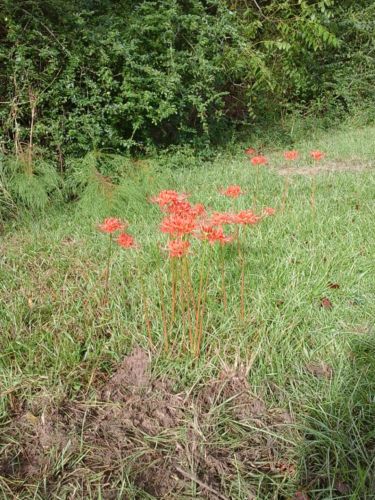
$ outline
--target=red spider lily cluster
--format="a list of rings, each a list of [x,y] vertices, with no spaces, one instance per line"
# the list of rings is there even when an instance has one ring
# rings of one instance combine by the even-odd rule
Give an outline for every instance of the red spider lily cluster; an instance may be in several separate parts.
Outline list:
[[[283,154],[283,155],[286,160],[292,161],[297,160],[299,155],[298,151],[294,150],[290,150],[292,151],[285,151]]]
[[[120,234],[117,239],[117,242],[120,247],[125,248],[131,248],[135,247],[135,243],[134,238],[130,235],[126,233],[120,233]]]
[[[159,273],[160,304],[163,328],[164,350],[169,351],[173,334],[177,328],[176,321],[182,322],[185,335],[186,347],[196,358],[200,355],[204,336],[206,316],[208,307],[207,300],[211,265],[217,255],[221,256],[221,289],[224,308],[227,308],[227,293],[225,281],[225,270],[224,247],[236,241],[241,272],[240,299],[241,305],[240,320],[245,320],[245,273],[244,260],[241,248],[241,237],[245,227],[257,224],[264,218],[274,214],[275,210],[269,207],[264,208],[261,214],[257,214],[251,209],[235,211],[208,211],[202,203],[192,204],[187,194],[165,189],[149,200],[158,206],[164,215],[160,225],[160,232],[168,237],[165,249],[170,265],[170,271],[167,275],[167,283],[162,284],[163,280]],[[112,217],[104,220],[98,227],[99,231],[109,234],[109,248],[106,273],[105,300],[108,301],[109,279],[113,236],[117,236],[114,241],[122,248],[133,248],[137,246],[133,238],[127,231],[129,223]],[[245,194],[240,186],[232,185],[220,191],[225,196],[235,199]],[[147,306],[147,298],[143,297],[144,313],[149,342],[153,343],[152,328]],[[197,281],[192,270],[191,263],[194,256],[199,256],[200,270]],[[170,301],[164,301],[165,286],[170,287]]]
[[[185,256],[188,255],[189,250],[190,246],[190,242],[185,240],[179,239],[175,239],[177,240],[173,240],[169,241],[168,246],[169,257],[174,258],[180,258]]]
[[[173,236],[180,237],[188,234],[192,234],[196,228],[197,222],[195,216],[189,212],[181,214],[177,213],[173,213],[164,218],[161,224],[160,228],[163,233],[169,234]]]
[[[98,225],[98,229],[102,232],[110,235],[112,240],[112,235],[119,233],[117,237],[116,241],[119,246],[123,248],[132,248],[136,246],[134,238],[129,234],[124,231],[128,228],[128,223],[118,218],[106,218],[102,223]]]
[[[103,233],[112,234],[122,230],[125,228],[125,224],[120,219],[116,218],[106,218],[103,222],[103,223],[98,225],[98,229]]]
[[[310,152],[310,156],[316,161],[320,161],[321,160],[325,157],[325,153],[322,152],[318,150],[315,150]]]
[[[251,159],[251,163],[255,166],[260,165],[264,165],[268,163],[268,161],[266,157],[262,155],[257,155],[259,156],[253,156]]]
[[[263,215],[266,216],[271,216],[275,215],[276,211],[274,208],[270,207],[265,207],[263,210]]]
[[[168,205],[172,203],[176,203],[181,202],[187,199],[188,195],[183,193],[177,193],[176,191],[170,190],[162,190],[158,195],[151,198],[151,202],[159,205],[159,207],[163,207]]]
[[[163,215],[159,228],[161,233],[167,237],[162,253],[168,257],[166,261],[170,270],[163,279],[159,272],[160,307],[162,318],[164,346],[165,351],[169,351],[171,344],[176,345],[177,337],[184,343],[185,349],[197,357],[201,354],[207,316],[209,289],[221,282],[222,304],[226,311],[228,297],[226,283],[225,256],[232,255],[237,249],[240,274],[239,299],[239,318],[244,325],[246,306],[245,293],[246,288],[245,257],[246,233],[263,220],[276,214],[276,210],[270,206],[257,209],[257,205],[254,201],[255,209],[236,207],[238,198],[246,199],[246,193],[240,185],[233,184],[219,190],[220,194],[230,199],[230,209],[222,211],[209,210],[203,203],[192,203],[187,193],[165,190],[150,198],[150,202],[158,206]],[[111,216],[98,225],[98,231],[109,235],[109,243],[106,273],[105,297],[108,301],[109,277],[113,242],[123,249],[139,248],[132,235],[128,233],[128,222]],[[253,148],[248,148],[244,151],[253,166],[268,165],[268,159]],[[153,344],[152,324],[147,307],[148,300],[143,296],[144,313],[149,342]],[[288,161],[296,161],[301,156],[297,150],[283,151],[283,158]],[[310,157],[315,161],[321,161],[326,153],[316,150],[310,152]],[[216,278],[211,268],[220,259],[220,275]],[[164,300],[166,286],[170,288],[170,302]],[[280,211],[284,211],[287,191],[287,182]],[[261,170],[257,167],[257,179],[255,193],[259,187],[259,174]],[[193,270],[197,267],[201,268],[198,275]],[[226,248],[235,242],[231,249]],[[195,265],[198,259],[200,266]],[[183,336],[178,337],[182,330]]]
[[[245,153],[248,157],[254,166],[263,165],[267,164],[269,162],[265,156],[258,154],[254,148],[245,148]],[[291,150],[289,151],[284,151],[283,154],[284,159],[290,161],[296,161],[299,157],[299,152],[296,150]],[[325,156],[324,152],[318,150],[310,151],[310,157],[316,161],[322,160]]]
[[[245,288],[244,271],[244,261],[240,248],[241,232],[239,228],[256,225],[264,218],[274,214],[275,210],[270,207],[264,208],[261,214],[257,214],[251,209],[236,211],[210,211],[202,204],[191,204],[187,194],[169,190],[161,192],[149,200],[158,205],[164,215],[160,225],[160,231],[169,237],[165,249],[171,262],[171,296],[170,317],[168,322],[165,306],[162,306],[164,347],[168,351],[174,323],[179,310],[181,321],[188,323],[189,339],[189,349],[196,357],[200,354],[204,328],[209,271],[211,260],[215,258],[214,245],[221,249],[237,240],[241,271],[241,319],[244,319]],[[193,278],[189,262],[197,254],[203,262],[199,277],[199,287],[196,291],[192,285]],[[229,198],[235,199],[246,193],[237,185],[231,185],[219,192]],[[224,307],[226,307],[227,295],[225,284],[225,270],[222,249],[218,252],[222,257],[221,281]],[[200,254],[199,247],[194,241],[200,241],[203,245],[207,243],[207,247]],[[231,234],[228,234],[224,228],[229,228],[235,226]],[[177,300],[177,290],[180,290],[180,301]]]
[[[233,242],[233,236],[225,235],[222,226],[217,226],[210,224],[202,224],[198,233],[197,236],[199,239],[207,241],[212,245],[215,243],[218,243],[222,245]]]
[[[256,150],[254,148],[248,147],[250,148],[245,149],[245,153],[247,156],[251,156],[255,154],[256,154]]]
[[[186,255],[190,246],[185,244],[189,236],[200,240],[207,241],[211,244],[218,243],[223,245],[234,241],[234,236],[225,234],[223,228],[226,225],[255,225],[265,216],[273,215],[276,212],[271,208],[265,208],[262,215],[256,215],[252,209],[244,210],[237,212],[217,212],[207,213],[206,209],[203,204],[192,205],[187,199],[187,195],[173,191],[163,191],[158,195],[150,199],[152,203],[157,203],[162,210],[166,214],[160,225],[160,229],[162,233],[167,234],[173,239],[169,241],[167,249],[170,257],[182,257]],[[240,186],[233,185],[219,192],[233,199],[244,193]]]
[[[227,187],[227,188],[220,191],[224,196],[231,198],[237,198],[244,193],[239,185],[231,185]]]

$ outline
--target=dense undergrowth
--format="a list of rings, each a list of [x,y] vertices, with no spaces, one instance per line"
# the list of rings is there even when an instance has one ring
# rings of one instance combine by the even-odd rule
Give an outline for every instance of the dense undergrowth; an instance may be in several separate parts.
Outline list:
[[[368,0],[358,2],[323,0],[317,2],[271,1],[258,2],[215,0],[190,0],[181,4],[173,0],[125,2],[68,1],[50,0],[45,2],[1,0],[0,31],[0,217],[4,219],[26,209],[42,210],[52,202],[96,196],[97,192],[120,194],[123,175],[138,176],[140,171],[135,165],[157,164],[159,168],[202,165],[225,150],[234,151],[244,136],[260,149],[274,145],[294,145],[317,131],[344,125],[362,127],[374,121],[374,4]]]
[[[226,141],[243,126],[268,128],[293,115],[318,117],[328,125],[361,111],[363,123],[373,119],[374,81],[374,3],[370,0],[268,1],[190,0],[182,3],[174,0],[144,1],[51,0],[40,2],[33,0],[2,0],[0,6],[0,47],[1,147],[4,152],[19,153],[29,145],[42,149],[44,156],[56,163],[58,171],[64,168],[66,158],[83,155],[94,149],[120,154],[149,152],[152,147],[192,143],[200,148]]]
[[[229,155],[242,156],[247,143],[233,142],[224,147],[201,150],[189,145],[173,147],[158,153],[136,157],[118,155],[96,150],[91,151],[81,158],[68,159],[62,172],[56,170],[55,165],[45,159],[39,151],[33,149],[31,161],[28,153],[18,157],[0,154],[0,218],[4,221],[22,215],[25,209],[37,213],[57,204],[75,202],[90,209],[94,202],[98,212],[102,206],[102,214],[106,214],[109,202],[115,211],[117,203],[121,205],[130,200],[129,191],[134,184],[138,187],[134,197],[139,198],[139,189],[145,196],[150,194],[150,181],[156,171],[159,178],[168,178],[172,170],[204,168],[216,158],[223,158]],[[354,117],[339,128],[340,132],[335,134],[335,142],[327,140],[326,130],[321,126],[312,130],[312,125],[309,121],[298,118],[289,121],[284,127],[268,131],[268,135],[256,131],[246,139],[259,151],[266,150],[271,152],[279,147],[293,148],[300,147],[313,149],[316,145],[329,150],[331,159],[341,160],[343,156],[354,161],[371,162],[374,155],[373,144],[373,126],[356,128],[352,137],[352,129],[357,123]]]

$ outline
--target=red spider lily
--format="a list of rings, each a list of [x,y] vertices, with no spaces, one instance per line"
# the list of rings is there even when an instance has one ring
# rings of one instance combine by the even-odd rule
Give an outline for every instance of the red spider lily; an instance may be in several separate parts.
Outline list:
[[[256,152],[257,151],[253,148],[249,148],[245,149],[245,154],[249,156],[254,155]]]
[[[230,185],[224,190],[219,191],[225,196],[232,198],[237,198],[241,195],[244,194],[240,186],[236,185]]]
[[[162,190],[158,195],[151,198],[150,200],[151,202],[159,205],[159,207],[163,207],[171,203],[186,200],[188,195],[184,193],[179,193],[175,191],[171,190]]]
[[[175,239],[177,240],[172,240],[168,243],[168,247],[169,257],[174,258],[180,258],[188,254],[190,246],[190,242],[179,239]]]
[[[290,150],[292,151],[285,151],[283,154],[285,159],[288,160],[293,161],[297,159],[299,155],[298,151],[294,150]]]
[[[219,226],[227,224],[232,224],[236,223],[236,215],[232,213],[226,212],[214,212],[211,216],[209,222],[212,226]]]
[[[196,228],[196,222],[195,217],[189,213],[187,214],[172,214],[167,217],[162,221],[161,226],[161,232],[171,234],[182,236],[183,235],[192,233]]]
[[[122,247],[123,248],[133,248],[135,247],[135,243],[134,238],[130,235],[128,234],[123,232],[118,236],[117,241],[118,245]]]
[[[251,210],[243,210],[245,211],[241,211],[236,214],[235,215],[235,221],[237,224],[246,225],[253,225],[257,223],[261,220],[261,217],[257,215]]]
[[[199,237],[200,239],[208,241],[210,244],[219,243],[223,245],[229,243],[233,242],[233,237],[225,235],[221,226],[217,227],[210,225],[202,225],[200,229]]]
[[[325,157],[325,153],[322,152],[318,150],[314,151],[312,151],[311,150],[310,155],[314,160],[319,161]]]
[[[167,212],[171,214],[180,215],[189,215],[193,217],[198,217],[205,213],[205,208],[203,204],[192,205],[187,201],[176,200],[172,202],[167,205]]]
[[[198,217],[204,215],[206,212],[205,206],[203,204],[199,203],[197,204],[192,206],[191,209],[190,213],[194,216]]]
[[[170,202],[169,203],[166,207],[166,211],[171,214],[179,215],[190,214],[192,209],[191,205],[188,201],[180,200],[177,199]]]
[[[273,216],[275,214],[276,210],[274,208],[270,207],[265,207],[263,210],[263,214],[266,216]]]
[[[120,219],[116,218],[106,218],[103,223],[98,225],[98,229],[102,232],[106,233],[111,234],[124,229],[125,225]]]
[[[254,165],[262,165],[267,164],[267,160],[265,156],[259,155],[260,156],[255,156],[251,158],[251,163]]]

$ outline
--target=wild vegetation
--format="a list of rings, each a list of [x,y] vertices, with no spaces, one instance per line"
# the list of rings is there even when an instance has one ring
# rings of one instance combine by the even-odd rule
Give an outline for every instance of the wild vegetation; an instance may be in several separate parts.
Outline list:
[[[191,0],[181,3],[174,0],[132,2],[60,0],[2,0],[0,22],[0,155],[0,194],[4,210],[20,204],[36,208],[45,207],[49,200],[70,195],[61,191],[62,183],[70,185],[78,169],[84,168],[85,155],[155,156],[157,149],[189,145],[196,152],[208,154],[214,146],[231,142],[250,131],[264,137],[272,128],[281,141],[290,145],[302,138],[302,132],[318,126],[325,128],[349,118],[362,125],[373,121],[374,81],[374,5],[371,0],[351,1],[259,1]],[[106,158],[103,174],[110,173]]]
[[[375,498],[375,366],[374,195],[375,189],[374,66],[374,5],[372,1],[294,0],[190,0],[184,1],[0,0],[0,429],[0,497],[21,499],[132,498],[288,499]]]
[[[212,162],[179,168],[165,163],[139,161],[123,165],[129,175],[117,186],[104,186],[94,193],[91,188],[77,202],[50,209],[41,217],[23,215],[8,226],[1,243],[2,421],[1,489],[3,497],[148,498],[291,498],[371,498],[374,491],[374,343],[373,214],[374,209],[373,128],[321,136],[295,146],[300,155],[266,151],[267,164],[256,167],[242,150],[236,155],[222,153]],[[242,241],[240,259],[236,241],[216,248],[209,245],[210,258],[202,262],[204,241],[191,242],[190,256],[168,252],[168,237],[160,231],[160,210],[153,202],[165,201],[165,188],[189,194],[191,201],[221,212],[241,212],[251,206],[257,214],[272,205],[276,213],[250,228]],[[129,221],[127,228],[107,220],[100,230],[125,230],[129,236],[113,243],[108,260],[108,235],[100,234],[97,223],[109,215]],[[187,274],[175,271],[188,257],[193,294],[187,293]],[[328,154],[316,164],[306,153],[314,147]],[[194,335],[202,333],[199,353]],[[198,295],[204,308],[196,316]],[[202,272],[205,293],[199,294]],[[226,299],[223,294],[223,256]],[[246,314],[242,318],[241,296]]]

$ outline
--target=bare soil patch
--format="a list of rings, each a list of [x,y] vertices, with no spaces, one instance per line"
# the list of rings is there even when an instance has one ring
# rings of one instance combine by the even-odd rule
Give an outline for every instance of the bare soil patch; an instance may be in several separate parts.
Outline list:
[[[297,175],[313,176],[320,174],[336,172],[359,172],[373,168],[373,165],[367,162],[355,160],[350,161],[330,162],[322,163],[318,165],[311,166],[305,167],[282,167],[277,169],[277,173],[282,176]]]
[[[15,494],[24,493],[37,484],[44,484],[50,497],[75,494],[78,499],[99,490],[105,499],[118,498],[121,478],[128,477],[138,493],[137,498],[143,498],[144,492],[156,498],[196,498],[223,499],[231,497],[230,488],[240,475],[251,480],[256,472],[294,477],[296,472],[294,443],[293,418],[285,408],[271,408],[261,399],[253,394],[246,371],[241,368],[224,370],[216,379],[208,381],[193,391],[175,392],[171,381],[152,378],[149,355],[140,349],[135,349],[117,368],[111,377],[100,384],[92,401],[56,401],[44,396],[18,406],[2,437],[5,445],[0,462],[0,473]],[[247,494],[251,499],[254,494],[249,485]]]

